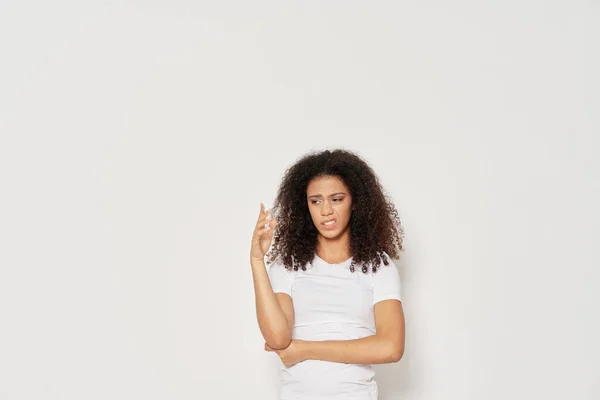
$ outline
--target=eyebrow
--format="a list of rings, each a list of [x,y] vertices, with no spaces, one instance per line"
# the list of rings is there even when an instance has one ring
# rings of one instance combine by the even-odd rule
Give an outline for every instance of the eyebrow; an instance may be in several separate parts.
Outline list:
[[[338,195],[343,195],[341,194],[345,195],[347,193],[343,192],[339,192],[332,194],[328,197],[332,197]],[[320,194],[316,194],[318,195],[312,195],[308,196],[309,198],[314,197],[322,198],[323,196]]]

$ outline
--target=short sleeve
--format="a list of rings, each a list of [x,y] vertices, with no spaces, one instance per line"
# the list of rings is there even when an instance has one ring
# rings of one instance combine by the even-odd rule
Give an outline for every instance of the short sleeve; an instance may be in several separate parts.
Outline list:
[[[402,301],[401,283],[398,271],[396,265],[390,261],[389,265],[382,264],[373,275],[373,304],[386,299],[396,299]]]
[[[282,292],[287,294],[291,296],[291,288],[293,279],[291,271],[287,270],[282,264],[276,261],[269,267],[268,274],[272,288],[274,293]]]

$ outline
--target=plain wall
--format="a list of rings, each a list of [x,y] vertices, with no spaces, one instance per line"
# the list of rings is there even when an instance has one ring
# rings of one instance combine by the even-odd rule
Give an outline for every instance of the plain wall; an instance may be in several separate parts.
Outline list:
[[[376,367],[382,399],[591,400],[600,398],[598,269],[600,86],[600,13],[598,3],[578,1],[417,2],[297,1],[292,2],[126,1],[4,1],[0,3],[0,400],[276,399],[279,359],[265,351],[256,320],[249,256],[250,239],[261,201],[271,205],[284,170],[306,151],[340,147],[358,152],[370,162],[397,205],[405,230],[405,252],[397,263],[403,283],[407,331],[406,353],[400,363]]]

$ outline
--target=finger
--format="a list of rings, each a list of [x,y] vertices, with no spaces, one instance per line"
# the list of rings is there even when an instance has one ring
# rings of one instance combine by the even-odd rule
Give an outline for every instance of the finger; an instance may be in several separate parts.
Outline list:
[[[274,226],[273,227],[269,227],[271,228],[265,233],[267,234],[269,239],[272,239],[273,235],[275,231]]]
[[[255,229],[255,235],[257,235],[259,236],[269,231],[271,228],[266,225],[267,224],[263,224],[261,225],[257,225],[257,227]]]
[[[259,212],[259,219],[264,217],[272,212],[272,208],[266,209],[263,203],[259,203],[261,204]]]
[[[262,225],[263,227],[268,221],[268,219],[266,217],[262,217],[264,218],[259,219],[256,224],[257,228],[258,227]]]
[[[262,219],[271,219],[272,217],[272,209],[269,209],[265,211],[263,215]]]
[[[253,240],[260,241],[263,235],[264,234],[266,233],[266,229],[265,228],[262,228],[255,230],[253,237]]]
[[[263,226],[264,228],[268,223],[270,228],[274,227],[274,225],[272,225],[271,221],[275,221],[275,219],[273,218],[269,219],[269,216],[265,216],[267,217],[262,218],[257,221],[256,228]]]
[[[269,221],[265,227],[267,228],[266,230],[269,237],[271,237],[275,231],[276,223],[276,222],[272,220],[270,221]]]
[[[268,217],[269,215],[272,211],[272,209],[271,208],[267,209],[266,209],[263,204],[262,211],[263,217]]]
[[[263,217],[264,207],[263,203],[261,201],[260,205],[260,209],[257,221],[259,220]]]
[[[270,240],[272,237],[272,235],[274,230],[272,229],[267,230],[267,228],[263,227],[261,228],[256,230],[253,237],[254,240],[260,240],[264,239],[264,235],[266,235]]]

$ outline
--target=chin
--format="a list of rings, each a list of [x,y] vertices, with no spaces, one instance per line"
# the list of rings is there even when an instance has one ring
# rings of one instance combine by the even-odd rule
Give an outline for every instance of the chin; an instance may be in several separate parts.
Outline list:
[[[320,235],[325,238],[328,239],[335,239],[343,235],[345,231],[345,229],[341,230],[330,231],[324,230],[319,230]]]
[[[320,235],[325,238],[329,239],[333,239],[339,235],[337,232],[323,231],[319,231]]]

